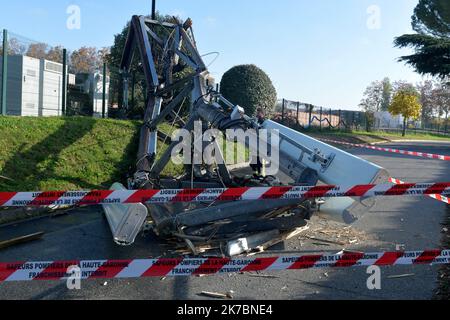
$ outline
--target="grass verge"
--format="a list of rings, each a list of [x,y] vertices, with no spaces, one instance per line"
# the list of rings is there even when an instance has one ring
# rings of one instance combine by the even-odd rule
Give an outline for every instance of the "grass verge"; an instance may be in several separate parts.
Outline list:
[[[78,190],[102,188],[109,188],[114,181],[123,181],[126,173],[134,163],[136,157],[139,122],[96,119],[84,117],[62,118],[52,118],[0,117],[0,124],[0,191],[38,191],[61,190]]]
[[[385,142],[389,142],[397,140],[413,140],[436,141],[446,141],[450,142],[450,137],[442,135],[432,134],[408,134],[404,137],[400,134],[381,132],[373,132],[357,131],[347,132],[334,130],[330,131],[325,131],[311,130],[306,133],[316,138],[322,137],[333,138],[333,137],[339,140],[354,143],[368,143]]]
[[[20,117],[0,117],[0,192],[35,191],[76,190],[109,189],[113,182],[126,182],[127,173],[132,172],[135,166],[138,146],[139,134],[142,122],[98,119],[86,117],[62,117],[42,118]],[[40,209],[21,208],[12,210],[0,210],[0,224],[42,215],[48,211]],[[182,172],[182,167],[170,163],[162,174],[169,175],[176,175]],[[171,127],[163,124],[159,129],[164,132],[170,133]],[[168,147],[160,142],[160,155]]]

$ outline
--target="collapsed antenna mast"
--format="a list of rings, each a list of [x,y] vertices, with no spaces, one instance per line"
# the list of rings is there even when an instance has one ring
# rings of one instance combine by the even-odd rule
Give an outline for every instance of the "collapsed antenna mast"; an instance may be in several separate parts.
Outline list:
[[[128,189],[192,189],[199,190],[228,187],[266,187],[281,186],[281,181],[277,177],[258,174],[242,176],[229,168],[219,139],[210,138],[197,145],[196,141],[190,141],[187,149],[203,155],[209,149],[214,148],[215,165],[199,162],[183,149],[183,155],[190,157],[184,167],[184,173],[177,177],[165,177],[163,173],[174,153],[179,154],[179,140],[164,139],[169,142],[165,149],[158,148],[158,126],[169,119],[176,119],[184,108],[186,119],[181,119],[181,127],[191,133],[195,133],[197,121],[201,121],[201,133],[211,128],[223,133],[227,131],[247,131],[257,140],[260,132],[270,130],[278,133],[278,141],[268,137],[261,142],[280,154],[280,158],[270,160],[270,167],[291,178],[295,185],[315,186],[320,180],[326,184],[339,185],[375,184],[387,181],[388,173],[379,167],[269,120],[261,124],[255,119],[245,114],[244,109],[232,103],[215,90],[214,80],[197,48],[190,18],[183,22],[175,18],[168,21],[157,21],[144,16],[134,15],[131,20],[120,68],[124,74],[129,74],[135,52],[138,51],[146,83],[148,97],[145,108],[144,123],[141,129],[135,174],[128,181]],[[319,209],[335,220],[352,222],[373,206],[372,199],[366,199],[360,203],[349,197],[337,201],[329,200],[325,203],[321,200],[281,198],[246,202],[244,206],[240,201],[218,201],[213,206],[202,203],[191,204],[191,200],[200,196],[194,193],[179,195],[190,201],[181,204],[161,206],[149,203],[135,205],[106,207],[105,211],[114,234],[115,242],[122,244],[132,244],[149,214],[152,228],[157,235],[184,241],[194,254],[198,254],[197,248],[206,245],[216,248],[227,248],[227,255],[234,255],[237,239],[275,231],[277,235],[305,226],[313,213]],[[243,142],[252,154],[258,154],[258,143]],[[152,14],[156,17],[156,0],[152,0]],[[125,77],[124,84],[125,99],[127,96],[127,83]],[[231,143],[235,144],[235,137],[228,138]],[[113,221],[121,221],[115,225]]]

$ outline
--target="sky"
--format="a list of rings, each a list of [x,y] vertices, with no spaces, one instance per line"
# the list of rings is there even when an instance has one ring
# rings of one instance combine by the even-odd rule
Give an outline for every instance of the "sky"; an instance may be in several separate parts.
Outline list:
[[[220,52],[220,57],[209,67],[218,82],[225,71],[236,65],[252,63],[263,69],[271,78],[278,92],[278,97],[325,107],[357,110],[365,89],[372,81],[388,77],[393,81],[404,80],[416,83],[422,79],[412,68],[396,61],[400,55],[410,54],[411,50],[393,48],[393,41],[396,36],[411,32],[411,17],[418,0],[228,0],[224,1],[210,0],[157,0],[157,8],[161,13],[193,18],[196,38],[200,53]],[[115,34],[120,32],[133,14],[149,14],[151,10],[151,0],[58,0],[20,0],[12,1],[0,0],[2,4],[0,15],[0,27],[30,39],[54,45],[62,45],[70,50],[84,46],[107,47],[113,44]],[[79,8],[79,20],[73,20],[77,15],[73,8]],[[215,56],[205,57],[206,63]]]

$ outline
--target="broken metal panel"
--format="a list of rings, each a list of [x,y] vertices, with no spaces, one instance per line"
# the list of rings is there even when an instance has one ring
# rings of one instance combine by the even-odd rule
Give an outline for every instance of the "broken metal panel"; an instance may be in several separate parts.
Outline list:
[[[128,205],[118,204],[105,204],[102,205],[111,230],[112,232],[114,241],[119,245],[127,246],[133,244],[138,234],[142,229],[148,214],[147,209],[143,204],[132,204]],[[125,190],[126,188],[122,185],[116,182],[111,188],[111,190]]]

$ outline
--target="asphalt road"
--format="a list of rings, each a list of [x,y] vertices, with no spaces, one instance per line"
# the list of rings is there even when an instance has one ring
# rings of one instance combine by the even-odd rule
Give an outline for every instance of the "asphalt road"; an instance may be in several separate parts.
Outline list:
[[[81,290],[68,291],[64,282],[37,281],[22,283],[0,283],[0,299],[204,299],[197,294],[204,291],[225,293],[232,290],[236,299],[260,300],[269,299],[431,299],[436,288],[438,267],[423,266],[383,267],[382,272],[382,289],[373,291],[367,289],[366,283],[368,276],[365,268],[309,270],[272,273],[269,278],[250,274],[235,274],[216,276],[162,279],[157,278],[128,280],[95,280],[83,281]],[[343,225],[328,222],[315,216],[307,235],[341,244],[337,244],[308,239],[303,235],[289,241],[285,246],[287,250],[307,252],[338,252],[344,248],[363,251],[382,251],[400,248],[408,250],[433,249],[440,246],[443,219],[445,214],[445,205],[430,198],[395,198],[380,198],[375,207],[350,229]],[[0,240],[16,235],[46,230],[43,240],[0,251],[0,262],[84,259],[122,259],[158,257],[164,248],[155,244],[158,240],[150,236],[140,237],[134,247],[124,248],[113,245],[106,221],[98,209],[92,208],[76,214],[53,219],[38,220],[24,224],[19,227],[12,226],[0,228]],[[346,149],[352,153],[387,168],[393,177],[409,182],[437,182],[450,181],[450,162],[408,157],[364,149]],[[450,154],[450,143],[402,143],[391,147],[431,153]]]

